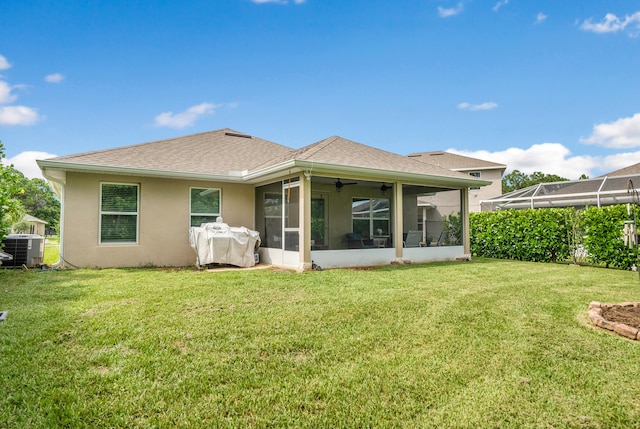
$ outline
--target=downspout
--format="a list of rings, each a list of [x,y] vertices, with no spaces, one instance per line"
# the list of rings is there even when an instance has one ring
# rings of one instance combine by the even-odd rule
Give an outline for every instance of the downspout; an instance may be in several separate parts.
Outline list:
[[[60,185],[60,210],[59,233],[59,259],[51,266],[54,268],[64,268],[64,217],[65,209],[64,211],[65,203],[64,205],[65,193],[65,184],[62,180],[52,177],[46,173],[46,169],[42,169],[43,175],[47,180],[54,182]]]

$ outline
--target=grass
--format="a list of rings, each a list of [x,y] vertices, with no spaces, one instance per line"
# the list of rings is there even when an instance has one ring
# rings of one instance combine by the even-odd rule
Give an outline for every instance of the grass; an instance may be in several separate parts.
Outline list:
[[[47,236],[45,242],[44,256],[43,261],[45,264],[50,266],[58,262],[59,256],[59,236]]]
[[[0,310],[10,311],[0,327],[0,377],[4,393],[0,397],[0,427],[446,427],[488,427],[593,428],[640,427],[640,344],[592,328],[586,318],[588,302],[640,301],[640,283],[636,273],[587,267],[476,259],[472,262],[385,267],[369,270],[331,270],[303,273],[261,270],[212,273],[192,270],[133,269],[129,270],[0,271]]]

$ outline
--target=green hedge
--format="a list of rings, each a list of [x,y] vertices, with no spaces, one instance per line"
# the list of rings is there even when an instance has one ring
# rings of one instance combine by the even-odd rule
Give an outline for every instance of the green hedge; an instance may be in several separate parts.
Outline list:
[[[588,262],[626,269],[631,269],[637,259],[635,246],[630,248],[624,241],[624,222],[633,219],[633,214],[628,215],[626,205],[619,205],[599,208],[595,207],[577,211],[573,208],[560,208],[517,210],[508,210],[493,212],[472,213],[470,217],[471,251],[473,255],[506,259],[547,262],[576,260],[577,255],[584,254]]]

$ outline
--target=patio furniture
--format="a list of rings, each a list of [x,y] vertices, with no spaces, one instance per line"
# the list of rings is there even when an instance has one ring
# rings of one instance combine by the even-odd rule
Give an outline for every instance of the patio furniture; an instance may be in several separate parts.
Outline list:
[[[389,238],[389,236],[385,236],[382,235],[378,236],[373,236],[373,246],[377,248],[384,248],[387,246],[387,242]]]
[[[366,240],[362,238],[361,234],[355,233],[347,233],[346,237],[349,249],[356,249],[375,248],[371,240]]]
[[[408,248],[413,247],[422,247],[421,243],[422,237],[422,232],[420,231],[408,231],[406,235],[405,239],[403,242],[404,247]]]

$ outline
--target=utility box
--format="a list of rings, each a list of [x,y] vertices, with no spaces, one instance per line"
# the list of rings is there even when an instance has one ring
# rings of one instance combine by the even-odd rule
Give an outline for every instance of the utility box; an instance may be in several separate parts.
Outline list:
[[[9,261],[3,261],[1,267],[22,267],[23,265],[30,268],[34,267],[38,267],[43,264],[44,250],[44,237],[34,234],[9,234],[5,239],[3,243],[4,247],[2,251],[13,256],[13,260]]]

